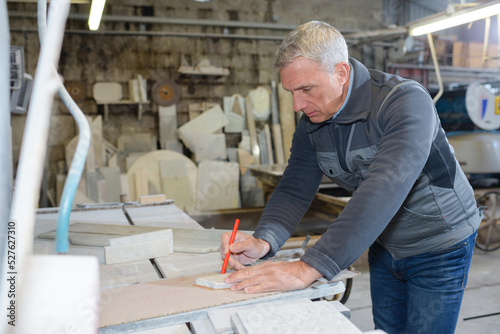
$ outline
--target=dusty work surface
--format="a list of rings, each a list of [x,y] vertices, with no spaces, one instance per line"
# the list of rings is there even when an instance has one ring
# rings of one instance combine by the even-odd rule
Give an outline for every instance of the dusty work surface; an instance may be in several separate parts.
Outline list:
[[[109,303],[104,303],[99,316],[99,327],[106,327],[171,315],[253,299],[280,293],[276,292],[257,294],[246,294],[241,291],[232,291],[228,289],[216,290],[195,285],[196,277],[213,276],[214,272],[201,275],[186,276],[133,285],[125,287],[102,290],[100,299],[109,301]],[[348,276],[352,277],[359,275],[356,273],[343,271],[334,280],[340,280]]]
[[[257,294],[246,294],[241,291],[232,291],[228,289],[216,290],[195,285],[196,277],[210,276],[214,273],[203,275],[188,276],[132,285],[127,287],[111,289],[102,291],[103,298],[110,299],[110,303],[102,307],[100,314],[99,327],[105,327],[180,313],[256,298],[277,293]]]

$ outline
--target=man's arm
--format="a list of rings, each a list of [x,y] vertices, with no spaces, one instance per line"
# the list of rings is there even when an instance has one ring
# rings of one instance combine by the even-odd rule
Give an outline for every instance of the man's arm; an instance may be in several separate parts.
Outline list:
[[[307,251],[301,260],[315,268],[329,279],[354,262],[379,236],[400,208],[419,176],[428,158],[435,130],[438,122],[433,103],[427,92],[415,84],[411,86],[411,90],[401,90],[395,93],[380,116],[382,121],[381,128],[383,132],[378,150],[365,178],[339,216],[317,243]]]
[[[305,128],[305,119],[301,119],[294,133],[291,151],[291,155],[281,180],[271,196],[260,219],[254,235],[256,238],[265,240],[270,246],[270,250],[266,257],[273,257],[294,231],[309,207],[318,189],[323,174],[318,165],[315,152]]]

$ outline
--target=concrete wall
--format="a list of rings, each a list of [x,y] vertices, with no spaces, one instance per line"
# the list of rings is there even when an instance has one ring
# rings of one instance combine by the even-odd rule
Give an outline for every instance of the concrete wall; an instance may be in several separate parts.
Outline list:
[[[270,87],[270,80],[278,80],[278,74],[272,69],[273,55],[280,41],[191,37],[149,36],[146,32],[223,33],[247,35],[261,35],[284,36],[288,31],[247,28],[229,28],[205,26],[116,22],[102,22],[99,34],[89,34],[86,21],[76,18],[69,18],[60,61],[59,71],[66,81],[82,83],[86,89],[86,97],[77,103],[86,114],[93,115],[103,112],[102,106],[97,106],[92,97],[92,84],[101,81],[116,81],[122,83],[126,92],[128,80],[140,74],[148,80],[148,94],[156,80],[167,79],[175,81],[181,87],[182,97],[178,105],[178,117],[179,125],[187,120],[187,107],[190,102],[222,102],[222,97],[238,93],[244,96],[259,85]],[[356,31],[382,27],[382,1],[364,0],[337,1],[323,0],[216,0],[206,3],[200,3],[190,0],[144,0],[140,1],[124,0],[111,0],[106,3],[105,15],[149,16],[182,19],[259,22],[296,25],[315,19],[327,21],[343,31]],[[136,119],[136,106],[123,106],[111,109],[110,118],[103,123],[104,138],[116,146],[117,135],[150,132],[158,136],[157,105],[153,103],[146,106],[142,120]],[[22,13],[10,18],[11,44],[25,47],[26,71],[35,75],[39,46],[36,30],[36,20],[26,14],[36,15],[36,3],[8,3],[9,12]],[[77,133],[75,124],[61,101],[57,98],[53,111],[51,136],[48,143],[47,182],[49,189],[53,187],[57,161],[64,160],[64,145]],[[197,77],[182,75],[177,71],[183,55],[194,65],[204,57],[208,58],[213,65],[228,68],[231,74],[226,77]],[[17,163],[26,116],[12,115],[14,162]],[[88,14],[89,5],[73,4],[71,14]],[[128,36],[119,36],[105,33],[109,31],[118,31],[136,34]],[[351,54],[359,58],[362,50],[352,49]]]

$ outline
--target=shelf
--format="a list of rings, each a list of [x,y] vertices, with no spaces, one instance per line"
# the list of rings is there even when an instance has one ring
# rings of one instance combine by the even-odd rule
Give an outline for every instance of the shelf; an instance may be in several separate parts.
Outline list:
[[[148,104],[151,102],[149,101],[140,101],[124,100],[120,100],[118,101],[96,101],[97,106],[98,105],[104,105],[104,121],[108,120],[109,112],[109,105],[132,105],[137,104],[138,106],[138,115],[137,113],[138,120],[142,120],[143,106],[144,104]]]

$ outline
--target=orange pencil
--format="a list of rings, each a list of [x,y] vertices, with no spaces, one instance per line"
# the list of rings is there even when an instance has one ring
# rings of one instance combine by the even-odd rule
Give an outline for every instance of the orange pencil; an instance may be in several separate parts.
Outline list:
[[[229,244],[230,245],[232,245],[234,241],[235,237],[238,227],[240,220],[238,219],[236,219],[234,225],[230,239]],[[229,259],[230,255],[230,251],[228,249],[228,253],[227,251],[223,264],[221,272],[221,274],[224,274],[226,272],[227,266]]]

